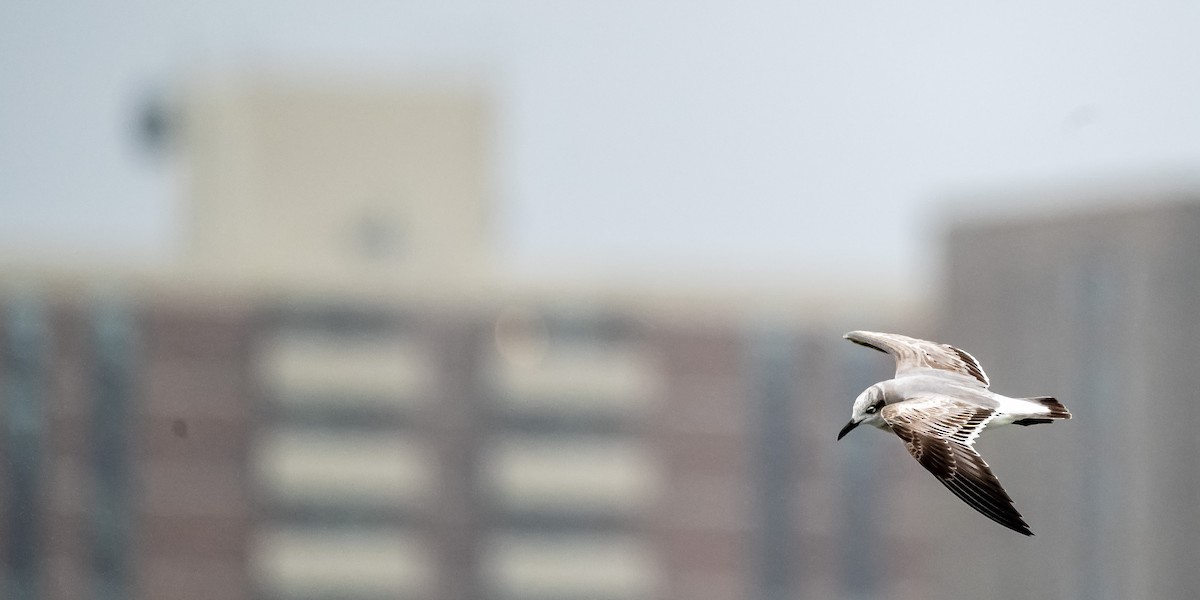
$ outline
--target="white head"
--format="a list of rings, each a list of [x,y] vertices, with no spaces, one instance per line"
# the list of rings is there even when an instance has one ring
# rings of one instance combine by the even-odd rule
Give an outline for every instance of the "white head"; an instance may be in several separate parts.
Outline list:
[[[856,427],[864,423],[877,427],[886,428],[886,424],[879,414],[885,404],[885,395],[882,388],[877,384],[869,387],[856,398],[852,407],[852,417],[845,427],[838,433],[838,441]]]

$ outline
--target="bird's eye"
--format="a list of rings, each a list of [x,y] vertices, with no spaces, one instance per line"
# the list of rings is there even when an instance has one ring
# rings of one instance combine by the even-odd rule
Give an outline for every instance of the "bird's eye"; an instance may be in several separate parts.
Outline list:
[[[865,410],[866,413],[871,414],[875,413],[877,409],[875,405],[870,405],[872,406],[868,406]]]

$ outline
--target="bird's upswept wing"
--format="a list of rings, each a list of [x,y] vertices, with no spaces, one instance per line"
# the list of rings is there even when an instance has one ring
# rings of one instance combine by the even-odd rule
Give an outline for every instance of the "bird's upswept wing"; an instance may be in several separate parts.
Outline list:
[[[950,345],[932,342],[897,334],[862,331],[853,331],[844,335],[844,339],[893,355],[896,363],[896,377],[933,372],[944,375],[951,374],[966,383],[986,388],[990,385],[990,381],[977,359],[965,351]]]
[[[1025,535],[1033,535],[1029,528],[1013,505],[1012,500],[981,456],[974,450],[973,445],[980,432],[996,414],[993,410],[946,396],[924,396],[888,405],[880,413],[884,420],[904,442],[909,452],[949,490],[977,511],[1004,526]]]

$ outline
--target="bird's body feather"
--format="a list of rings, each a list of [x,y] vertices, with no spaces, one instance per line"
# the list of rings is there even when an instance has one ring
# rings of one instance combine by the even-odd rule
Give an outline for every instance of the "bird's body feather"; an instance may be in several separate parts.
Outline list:
[[[1055,398],[1011,398],[991,391],[989,379],[978,360],[968,353],[952,346],[895,334],[857,331],[845,335],[851,341],[892,355],[896,362],[896,377],[871,386],[856,399],[851,420],[839,435],[839,439],[862,422],[893,432],[904,442],[911,455],[947,488],[971,507],[998,523],[1025,535],[1033,534],[987,463],[974,448],[974,443],[985,429],[1015,423],[1026,425],[1070,418],[1070,413]]]

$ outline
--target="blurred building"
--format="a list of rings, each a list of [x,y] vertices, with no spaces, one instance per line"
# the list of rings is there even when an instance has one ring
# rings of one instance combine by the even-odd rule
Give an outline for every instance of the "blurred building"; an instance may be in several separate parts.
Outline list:
[[[1199,338],[1191,311],[1200,291],[1200,207],[1186,202],[1035,218],[959,222],[948,233],[945,296],[932,331],[911,315],[871,314],[843,323],[808,295],[747,295],[720,289],[660,290],[607,281],[572,285],[508,280],[492,255],[487,98],[474,90],[223,83],[198,88],[187,98],[182,141],[190,207],[186,251],[171,268],[8,265],[0,276],[0,591],[7,598],[587,600],[850,598],[1191,598],[1200,593],[1200,578],[1189,559],[1200,554],[1200,478],[1189,461],[1200,454],[1188,393],[1198,377],[1186,362]],[[1027,539],[988,522],[942,489],[887,436],[870,433],[834,444],[855,394],[891,373],[891,361],[838,339],[849,328],[896,330],[956,343],[980,358],[1002,394],[1058,396],[1076,414],[1072,422],[989,433],[979,445],[1038,535]]]
[[[144,273],[79,268],[9,274],[0,297],[2,424],[0,435],[0,533],[5,593],[11,598],[432,599],[436,600],[918,598],[933,573],[925,559],[928,540],[906,491],[919,471],[893,441],[878,435],[834,447],[850,398],[891,371],[890,361],[839,340],[843,328],[820,317],[803,298],[775,297],[775,312],[756,309],[726,293],[653,293],[608,282],[584,289],[506,282],[493,267],[489,239],[486,100],[463,90],[316,89],[277,83],[205,87],[188,99],[185,144],[192,209],[188,250],[175,268]]]
[[[972,350],[1004,393],[1023,396],[1054,394],[1073,411],[1074,419],[1049,429],[1004,432],[1008,442],[983,440],[984,453],[1028,517],[1038,537],[1027,540],[1009,536],[947,541],[940,559],[958,575],[946,583],[949,598],[1051,597],[1068,599],[1189,598],[1200,596],[1200,574],[1193,559],[1200,554],[1200,437],[1194,392],[1200,385],[1200,372],[1192,364],[1200,351],[1200,319],[1195,318],[1200,296],[1200,209],[1194,194],[1161,194],[1158,203],[1139,207],[957,224],[948,235],[945,338]]]

